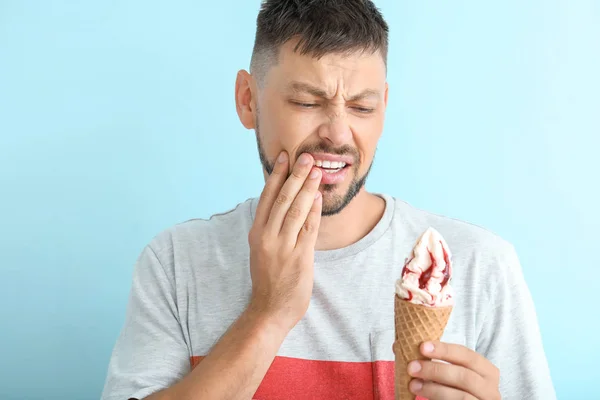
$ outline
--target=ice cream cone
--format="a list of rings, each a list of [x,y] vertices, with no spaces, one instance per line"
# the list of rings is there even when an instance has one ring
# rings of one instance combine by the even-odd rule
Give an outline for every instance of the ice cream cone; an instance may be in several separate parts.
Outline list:
[[[415,396],[408,389],[411,378],[407,372],[407,364],[415,359],[428,359],[422,355],[419,348],[422,342],[433,340],[440,340],[445,328],[452,310],[453,306],[437,307],[430,307],[409,302],[395,295],[395,340],[393,348],[395,355],[395,400],[414,400]]]

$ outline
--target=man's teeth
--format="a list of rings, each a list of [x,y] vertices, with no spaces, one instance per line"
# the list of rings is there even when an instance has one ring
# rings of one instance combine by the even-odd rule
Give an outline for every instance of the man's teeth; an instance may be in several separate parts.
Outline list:
[[[340,169],[345,167],[346,163],[345,162],[335,161],[327,161],[315,160],[315,166],[324,168],[329,169]]]

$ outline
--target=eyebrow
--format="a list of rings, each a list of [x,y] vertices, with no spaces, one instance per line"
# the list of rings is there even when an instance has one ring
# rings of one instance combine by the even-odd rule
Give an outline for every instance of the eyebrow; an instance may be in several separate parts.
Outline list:
[[[316,86],[307,83],[299,82],[292,82],[289,86],[289,91],[296,93],[307,93],[316,97],[324,98],[326,99],[331,97],[326,91]],[[362,100],[368,98],[381,99],[381,94],[378,90],[372,89],[367,89],[345,100],[351,102]]]

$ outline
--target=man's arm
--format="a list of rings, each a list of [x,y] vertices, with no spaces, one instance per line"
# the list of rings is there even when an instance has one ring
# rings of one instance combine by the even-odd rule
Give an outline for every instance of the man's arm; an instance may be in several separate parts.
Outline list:
[[[132,284],[124,325],[114,347],[108,368],[106,381],[101,400],[125,400],[131,398],[142,398],[174,384],[185,376],[190,367],[189,350],[179,319],[172,267],[167,262],[161,263],[159,256],[163,256],[162,249],[158,249],[158,256],[153,246],[149,245],[142,251],[134,269]]]
[[[550,400],[556,398],[543,346],[534,305],[530,292],[526,284],[518,256],[512,246],[507,246],[500,258],[497,270],[502,272],[495,277],[495,289],[491,295],[490,309],[481,330],[476,350],[490,360],[500,371],[500,391],[503,399],[513,399]]]
[[[125,400],[129,398],[155,400],[178,399],[251,399],[273,360],[289,329],[277,323],[252,306],[248,307],[195,369],[184,377],[190,367],[189,353],[175,312],[174,295],[169,284],[159,276],[163,269],[151,248],[145,248],[136,267],[126,323],[119,338],[111,359],[103,400]]]
[[[285,337],[306,312],[312,295],[313,279],[314,250],[321,218],[322,198],[318,190],[322,171],[313,167],[314,159],[309,155],[301,155],[288,179],[289,163],[287,154],[282,153],[264,188],[249,235],[252,294],[248,308],[194,370],[184,377],[189,370],[189,354],[178,317],[174,281],[151,248],[145,250],[136,268],[126,323],[114,351],[103,396],[104,400],[133,398],[154,400],[169,399],[250,399],[257,390]]]
[[[250,399],[257,389],[265,375],[286,335],[286,331],[258,313],[247,309],[215,346],[207,357],[203,359],[197,367],[181,381],[170,388],[149,396],[146,400],[168,400],[173,399],[184,400],[207,399]]]
[[[280,158],[267,182],[258,206],[255,220],[249,236],[251,277],[253,281],[252,299],[248,308],[221,339],[211,351],[189,375],[171,388],[150,396],[149,400],[251,399],[267,372],[288,332],[305,313],[312,293],[314,250],[321,214],[321,196],[318,190],[321,174],[317,169],[312,170],[313,158],[306,154],[301,156],[288,180],[288,156]]]

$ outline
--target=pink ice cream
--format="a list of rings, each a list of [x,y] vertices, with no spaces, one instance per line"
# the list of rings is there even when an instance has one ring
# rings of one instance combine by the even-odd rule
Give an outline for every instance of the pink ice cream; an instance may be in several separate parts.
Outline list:
[[[414,303],[431,307],[453,306],[454,302],[454,293],[449,284],[452,275],[451,254],[447,244],[440,234],[434,228],[428,228],[417,241],[412,251],[411,257],[407,259],[400,278],[396,283],[396,293],[400,298]]]

